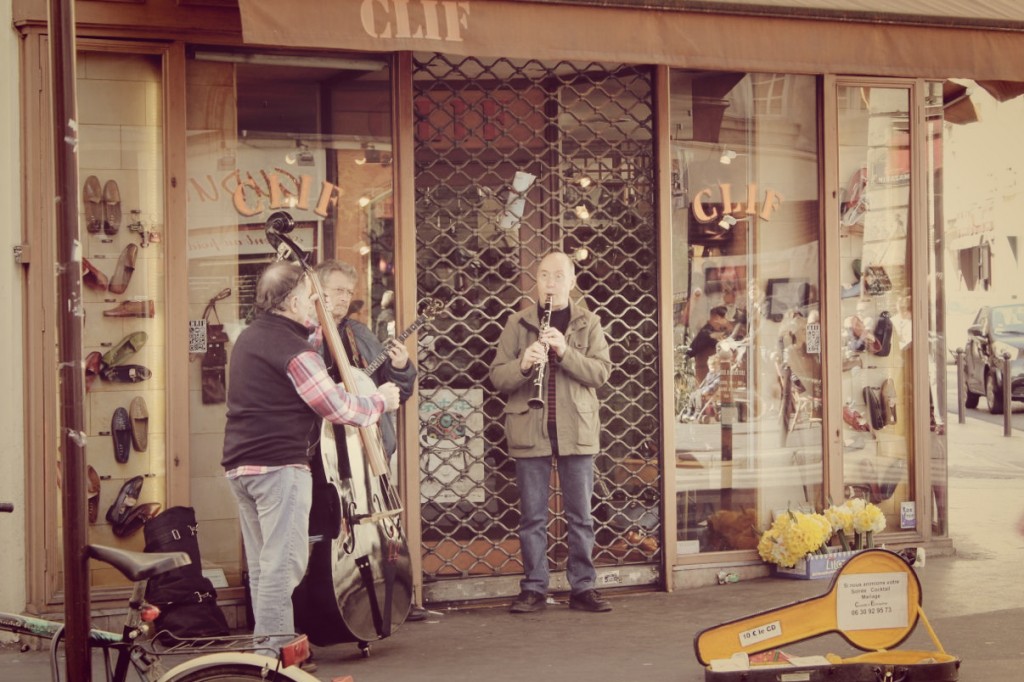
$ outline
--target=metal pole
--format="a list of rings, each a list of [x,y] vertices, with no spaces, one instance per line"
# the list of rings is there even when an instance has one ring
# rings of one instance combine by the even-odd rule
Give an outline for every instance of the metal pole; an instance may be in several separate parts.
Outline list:
[[[964,350],[959,346],[955,352],[955,358],[957,370],[957,394],[958,416],[958,423],[963,425],[966,421],[965,404]]]
[[[91,664],[88,637],[90,621],[90,600],[88,576],[86,495],[85,486],[85,437],[83,427],[84,368],[82,358],[82,324],[84,313],[81,297],[81,254],[78,213],[78,129],[76,83],[76,49],[74,4],[72,0],[49,0],[50,81],[52,100],[55,194],[54,198],[57,253],[57,284],[58,368],[63,480],[62,484],[63,564],[65,598],[66,678],[72,682],[91,682]]]
[[[1003,397],[1002,401],[1003,405],[1004,436],[1009,437],[1012,433],[1011,425],[1012,417],[1012,393],[1011,368],[1010,366],[1011,356],[1007,351],[1003,355],[1003,373],[1002,389]]]

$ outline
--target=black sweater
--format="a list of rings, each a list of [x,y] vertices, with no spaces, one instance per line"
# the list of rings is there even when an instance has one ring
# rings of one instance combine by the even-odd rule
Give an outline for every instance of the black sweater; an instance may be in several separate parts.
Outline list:
[[[321,419],[299,396],[287,374],[288,363],[300,352],[314,350],[307,340],[308,331],[303,325],[276,314],[268,313],[260,316],[240,334],[233,348],[229,365],[226,424],[222,466],[227,470],[243,465],[282,465],[308,463],[308,452],[318,439]]]

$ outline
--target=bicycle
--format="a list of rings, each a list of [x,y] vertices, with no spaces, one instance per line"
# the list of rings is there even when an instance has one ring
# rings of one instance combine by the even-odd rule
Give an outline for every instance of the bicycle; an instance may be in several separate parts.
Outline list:
[[[281,682],[316,682],[316,678],[298,667],[309,655],[309,643],[304,635],[296,636],[278,652],[268,645],[272,636],[235,635],[182,639],[166,631],[155,631],[155,621],[160,609],[145,602],[146,585],[149,578],[189,564],[191,559],[185,552],[153,553],[134,552],[101,545],[87,545],[88,557],[110,564],[133,582],[124,628],[120,634],[97,629],[89,629],[89,650],[102,649],[107,682],[126,682],[131,665],[145,682],[243,682],[249,680]],[[0,631],[50,639],[51,679],[60,682],[59,651],[64,632],[64,623],[14,613],[0,612]],[[164,661],[190,656],[167,670]],[[0,512],[13,512],[13,503],[0,503]],[[113,670],[111,657],[116,652]]]

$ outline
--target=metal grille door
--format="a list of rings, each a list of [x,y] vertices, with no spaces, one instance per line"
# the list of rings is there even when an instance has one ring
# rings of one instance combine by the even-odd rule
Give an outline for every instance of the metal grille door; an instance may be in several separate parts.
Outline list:
[[[488,369],[506,318],[534,294],[534,268],[545,252],[558,247],[576,259],[579,301],[600,316],[610,342],[613,372],[601,392],[603,433],[594,503],[597,538],[595,557],[602,585],[656,583],[655,562],[660,553],[659,366],[657,333],[657,234],[654,207],[652,72],[646,67],[451,58],[437,53],[414,59],[416,212],[418,297],[442,300],[448,307],[420,337],[421,492],[425,573],[432,602],[454,596],[437,586],[442,579],[520,575],[514,464],[505,452],[502,397],[488,384]],[[554,571],[564,570],[567,547],[557,496],[552,501],[549,556]],[[513,581],[488,581],[479,596],[516,593]],[[561,589],[556,572],[551,588]]]

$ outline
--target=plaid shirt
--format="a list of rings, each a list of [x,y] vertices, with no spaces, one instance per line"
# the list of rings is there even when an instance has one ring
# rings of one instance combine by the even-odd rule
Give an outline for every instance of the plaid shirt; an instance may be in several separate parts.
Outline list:
[[[364,397],[350,393],[331,378],[321,356],[312,350],[297,354],[288,364],[287,373],[299,396],[317,415],[335,424],[365,427],[378,422],[387,407],[381,394]],[[282,466],[267,466],[245,465],[226,471],[227,478],[234,478],[245,475],[257,475],[279,470]],[[291,465],[306,469],[307,465]]]

